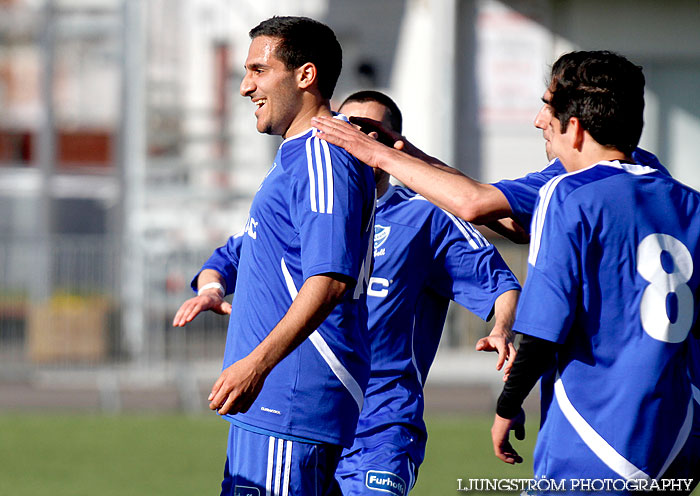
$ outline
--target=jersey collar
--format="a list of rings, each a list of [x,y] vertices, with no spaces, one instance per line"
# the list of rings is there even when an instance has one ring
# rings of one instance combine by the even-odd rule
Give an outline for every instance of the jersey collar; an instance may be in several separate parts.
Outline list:
[[[602,161],[598,163],[593,166],[607,166],[617,168],[636,175],[641,175],[650,173],[657,172],[657,169],[647,166],[624,162],[617,160],[612,161]]]
[[[287,142],[298,138],[307,134],[312,130],[312,136],[316,136],[318,129],[314,127],[311,127],[297,134],[287,138],[283,140],[282,144]],[[349,123],[348,117],[343,114],[338,113],[334,111],[331,111],[332,117]]]
[[[379,206],[385,203],[393,194],[395,190],[395,189],[394,185],[390,184],[389,184],[388,188],[384,194],[379,198],[377,200],[376,205]]]

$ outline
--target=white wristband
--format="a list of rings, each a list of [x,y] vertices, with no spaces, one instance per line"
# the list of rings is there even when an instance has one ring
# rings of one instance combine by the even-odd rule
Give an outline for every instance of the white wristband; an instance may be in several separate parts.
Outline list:
[[[222,298],[225,294],[225,290],[223,285],[218,282],[212,282],[205,284],[203,287],[199,288],[197,293],[199,297],[205,290],[215,288],[219,290],[221,294]]]

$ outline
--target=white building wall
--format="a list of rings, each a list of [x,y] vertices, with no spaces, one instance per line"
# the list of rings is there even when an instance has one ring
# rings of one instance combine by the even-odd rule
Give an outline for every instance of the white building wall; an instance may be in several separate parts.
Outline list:
[[[643,66],[647,81],[646,96],[645,128],[641,141],[642,146],[657,154],[677,178],[696,188],[700,187],[699,155],[700,147],[700,3],[693,0],[676,0],[668,2],[595,0],[586,2],[542,0],[514,1],[478,0],[477,5],[477,70],[473,81],[478,87],[479,99],[476,128],[480,135],[478,146],[481,152],[477,165],[459,163],[462,169],[485,181],[517,177],[529,171],[543,167],[546,163],[540,132],[531,123],[539,106],[550,64],[562,53],[577,49],[588,50],[605,49],[619,52]],[[507,61],[510,56],[512,66],[484,73],[488,65]],[[500,15],[500,27],[491,25],[483,19]],[[504,118],[493,119],[494,99]],[[470,68],[461,67],[462,74],[470,74]],[[534,98],[528,110],[527,96]],[[521,101],[513,101],[514,96],[522,97]],[[514,83],[520,87],[507,87]]]
[[[404,134],[421,147],[483,182],[517,177],[547,165],[540,131],[531,124],[540,104],[550,64],[562,53],[572,49],[609,49],[621,52],[644,66],[648,81],[646,123],[641,145],[657,154],[679,179],[700,188],[696,157],[700,154],[700,4],[695,0],[645,1],[465,0],[353,0],[266,0],[181,0],[170,5],[180,5],[182,58],[180,64],[183,107],[191,112],[183,124],[187,135],[212,134],[212,120],[203,118],[201,110],[214,107],[213,44],[220,41],[230,45],[229,110],[230,156],[226,157],[225,181],[221,183],[221,167],[204,172],[211,143],[188,143],[185,156],[192,184],[205,189],[218,187],[240,200],[193,210],[189,201],[173,202],[171,195],[161,210],[177,225],[186,244],[210,243],[235,231],[244,221],[249,201],[270,163],[280,139],[256,133],[252,105],[237,93],[249,44],[248,29],[272,15],[308,15],[331,25],[344,48],[344,65],[333,102],[336,107],[349,92],[372,87],[386,92],[395,99],[404,112]],[[362,64],[371,66],[371,75],[358,70]]]
[[[472,83],[477,86],[478,103],[477,112],[474,116],[481,139],[480,147],[482,153],[476,169],[470,164],[461,164],[464,170],[477,176],[479,180],[491,182],[504,178],[518,177],[531,170],[543,168],[547,162],[541,138],[541,132],[533,126],[534,116],[542,104],[541,100],[551,56],[553,39],[546,26],[550,17],[549,4],[545,1],[519,2],[517,10],[506,3],[495,0],[478,0],[475,23],[476,39],[476,74]]]
[[[602,0],[579,2],[571,0],[563,3],[555,12],[557,26],[552,30],[572,47],[587,49],[608,49],[620,52],[643,67],[646,79],[646,93],[645,126],[640,145],[657,154],[675,177],[695,188],[700,190],[700,90],[700,3],[696,0],[673,0],[668,2],[621,0],[610,2]]]

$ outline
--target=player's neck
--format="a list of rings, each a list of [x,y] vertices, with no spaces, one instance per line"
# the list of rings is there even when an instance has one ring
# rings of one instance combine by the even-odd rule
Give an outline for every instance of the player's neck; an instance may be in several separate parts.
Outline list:
[[[296,116],[284,135],[283,138],[294,136],[312,127],[311,120],[314,117],[328,117],[332,115],[330,108],[330,102],[327,100],[318,100],[314,99],[304,103],[300,111]]]
[[[596,143],[591,146],[586,146],[579,150],[574,151],[566,162],[562,161],[567,171],[572,172],[589,167],[601,162],[612,161],[629,161],[629,157],[624,153],[614,148],[602,146]]]
[[[377,181],[376,185],[377,193],[377,197],[378,199],[382,197],[388,190],[390,185],[389,177],[387,174],[386,178],[382,178],[382,180]]]

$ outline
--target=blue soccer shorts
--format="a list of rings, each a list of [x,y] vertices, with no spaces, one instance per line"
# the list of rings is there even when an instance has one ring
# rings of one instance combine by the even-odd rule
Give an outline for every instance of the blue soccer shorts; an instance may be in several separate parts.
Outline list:
[[[334,479],[334,473],[342,451],[340,446],[325,444],[316,444],[279,438],[246,430],[232,423],[230,427],[227,452],[227,461],[224,472],[221,496],[276,496],[309,495],[325,496],[337,493],[337,484]]]
[[[336,472],[336,479],[344,496],[366,495],[371,496],[388,496],[387,493],[394,496],[406,496],[416,482],[417,468],[403,448],[390,443],[384,443],[378,446],[370,448],[362,448],[345,453],[341,459]]]

